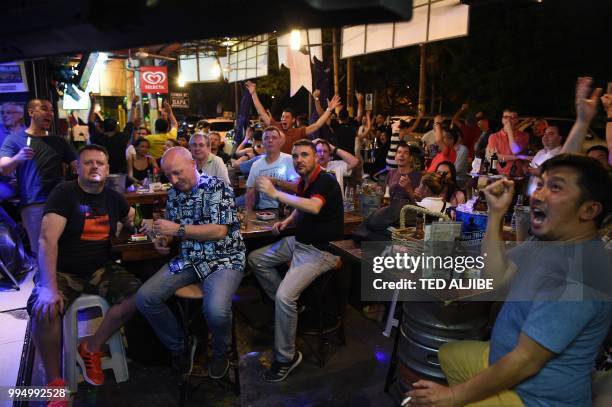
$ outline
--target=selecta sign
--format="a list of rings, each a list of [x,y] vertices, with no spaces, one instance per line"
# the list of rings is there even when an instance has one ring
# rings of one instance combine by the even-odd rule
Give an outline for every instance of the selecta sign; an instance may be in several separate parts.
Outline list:
[[[167,67],[140,67],[141,81],[141,91],[144,93],[168,93],[168,82]]]

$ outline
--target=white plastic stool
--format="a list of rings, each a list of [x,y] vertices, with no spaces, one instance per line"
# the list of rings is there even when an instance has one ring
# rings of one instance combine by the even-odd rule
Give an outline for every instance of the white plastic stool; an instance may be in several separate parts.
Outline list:
[[[76,358],[79,341],[78,328],[78,311],[95,307],[101,308],[103,318],[109,309],[109,306],[105,299],[96,295],[82,295],[71,304],[66,312],[63,319],[63,375],[70,392],[75,393],[78,387],[79,375]],[[109,348],[110,356],[106,356],[102,358],[102,369],[112,369],[117,383],[127,381],[129,378],[126,356],[120,331],[116,331],[107,342]]]

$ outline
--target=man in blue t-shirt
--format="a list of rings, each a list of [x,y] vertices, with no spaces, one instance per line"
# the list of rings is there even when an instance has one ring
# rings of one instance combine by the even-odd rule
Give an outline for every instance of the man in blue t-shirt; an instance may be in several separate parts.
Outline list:
[[[591,406],[591,375],[599,348],[610,328],[612,316],[610,259],[598,234],[598,229],[612,210],[612,174],[593,158],[563,153],[548,160],[542,166],[542,175],[531,198],[531,230],[535,238],[505,253],[501,230],[505,214],[513,200],[514,182],[503,178],[484,189],[490,213],[483,247],[487,276],[497,283],[509,283],[509,296],[495,322],[490,343],[473,341],[454,342],[441,346],[439,354],[440,364],[447,377],[450,387],[422,380],[413,384],[415,390],[408,393],[416,404],[441,403],[437,405],[538,406]]]
[[[0,148],[0,171],[4,176],[16,171],[19,187],[19,195],[22,221],[27,232],[33,254],[38,254],[38,241],[45,202],[52,188],[63,180],[63,163],[68,164],[76,171],[76,156],[66,141],[60,137],[47,135],[54,118],[53,106],[49,100],[33,99],[27,105],[27,109],[31,122],[28,128],[21,132],[8,135]]]

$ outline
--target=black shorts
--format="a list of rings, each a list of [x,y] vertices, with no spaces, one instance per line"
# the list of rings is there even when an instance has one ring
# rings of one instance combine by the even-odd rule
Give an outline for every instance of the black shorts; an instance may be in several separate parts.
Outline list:
[[[64,311],[82,294],[87,294],[98,295],[106,299],[110,305],[117,304],[136,293],[142,284],[139,279],[119,265],[113,262],[109,262],[105,267],[99,269],[89,276],[84,276],[56,271],[56,278],[58,290],[64,301]],[[27,302],[27,309],[28,313],[32,318],[32,309],[37,300],[39,287],[36,275],[35,280],[36,284]]]

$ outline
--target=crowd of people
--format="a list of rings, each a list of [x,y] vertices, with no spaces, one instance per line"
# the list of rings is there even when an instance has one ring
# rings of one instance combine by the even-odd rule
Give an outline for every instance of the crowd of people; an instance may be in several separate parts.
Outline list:
[[[53,106],[48,100],[32,99],[25,108],[31,123],[8,134],[0,147],[0,168],[5,184],[16,183],[21,219],[38,264],[36,285],[28,301],[33,337],[51,386],[64,386],[60,366],[62,314],[82,292],[104,296],[112,305],[94,335],[79,343],[77,360],[88,383],[100,386],[104,381],[101,360],[104,342],[138,310],[171,353],[174,367],[180,374],[189,374],[191,367],[184,355],[194,344],[184,342],[181,327],[166,303],[178,288],[201,281],[204,294],[202,310],[211,332],[213,357],[209,365],[210,378],[224,378],[229,368],[232,299],[248,266],[275,305],[274,361],[262,376],[267,382],[283,381],[303,360],[295,345],[299,296],[318,276],[338,266],[339,258],[330,252],[329,243],[343,238],[344,202],[349,185],[365,177],[380,182],[394,199],[417,204],[438,212],[466,202],[472,162],[497,156],[499,174],[509,176],[484,188],[489,210],[488,230],[483,245],[489,253],[487,271],[520,275],[536,270],[545,278],[538,259],[529,260],[527,244],[506,253],[501,244],[500,228],[514,195],[513,177],[533,176],[531,232],[535,241],[577,242],[600,240],[599,255],[606,256],[601,237],[611,211],[610,174],[611,154],[606,146],[596,146],[581,154],[586,132],[597,111],[601,90],[592,91],[589,78],[579,78],[576,93],[577,120],[566,138],[554,124],[520,123],[515,109],[503,109],[501,130],[493,133],[483,113],[466,116],[470,106],[464,104],[447,125],[441,115],[434,117],[431,131],[422,135],[414,133],[425,116],[420,112],[412,123],[401,120],[390,123],[382,116],[363,111],[363,94],[357,94],[358,110],[352,119],[336,94],[323,110],[318,91],[312,93],[319,117],[316,123],[297,125],[297,114],[287,107],[277,122],[260,102],[254,82],[245,83],[262,125],[250,128],[230,156],[224,152],[222,139],[201,120],[190,137],[178,137],[178,122],[167,102],[150,135],[138,116],[137,97],[132,98],[128,124],[120,131],[114,118],[103,119],[92,109],[89,115],[90,142],[75,153],[65,138],[48,134],[55,116]],[[416,382],[408,403],[428,405],[462,405],[487,399],[494,405],[534,405],[543,400],[556,405],[587,405],[591,399],[591,371],[599,348],[611,326],[612,306],[603,302],[541,304],[536,301],[525,303],[506,302],[495,324],[490,343],[453,343],[443,347],[439,356],[450,386],[424,381]],[[134,229],[134,212],[123,195],[107,186],[109,174],[124,174],[127,183],[139,187],[158,174],[170,183],[165,218],[144,222],[143,231],[153,236],[156,251],[167,256],[175,242],[179,252],[144,283],[112,259],[110,248],[119,223],[126,229]],[[280,205],[292,208],[291,214],[272,226],[277,233],[293,227],[293,234],[247,254],[237,209],[243,206],[250,217],[255,210],[278,209]],[[246,196],[236,198],[228,170],[245,174]],[[612,94],[601,97],[608,118],[606,132],[608,145],[612,144]],[[289,271],[282,277],[275,267],[289,262]],[[512,281],[512,289],[520,290],[521,278]],[[524,131],[526,125],[533,129],[531,135]]]

